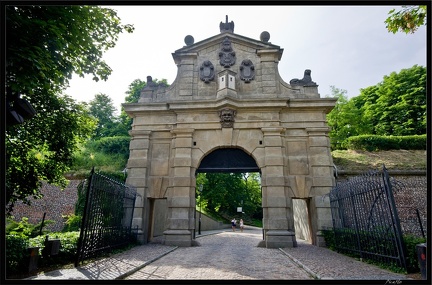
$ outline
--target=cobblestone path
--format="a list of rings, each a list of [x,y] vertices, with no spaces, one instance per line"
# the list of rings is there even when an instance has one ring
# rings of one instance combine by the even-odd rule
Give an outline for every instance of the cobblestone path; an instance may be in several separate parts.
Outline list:
[[[172,279],[225,280],[253,279],[264,280],[290,280],[297,279],[309,280],[314,278],[294,263],[279,249],[270,249],[257,247],[258,243],[262,240],[262,231],[245,230],[244,232],[237,231],[233,232],[228,231],[213,235],[204,236],[197,239],[201,246],[187,247],[180,247],[125,278],[127,280],[131,280],[135,279],[142,280]]]

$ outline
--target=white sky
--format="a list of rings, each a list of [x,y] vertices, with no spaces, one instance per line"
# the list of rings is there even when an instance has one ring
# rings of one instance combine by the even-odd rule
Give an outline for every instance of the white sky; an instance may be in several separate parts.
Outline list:
[[[392,8],[399,10],[400,6],[241,6],[120,6],[110,7],[116,10],[123,24],[133,24],[136,30],[131,34],[125,33],[121,34],[116,46],[105,53],[104,58],[113,71],[107,81],[94,82],[89,75],[83,79],[74,74],[66,93],[76,100],[89,102],[98,93],[107,94],[113,101],[115,107],[119,110],[130,84],[136,79],[146,80],[149,75],[158,80],[166,79],[170,85],[175,80],[177,68],[172,57],[172,53],[185,46],[184,37],[192,34],[196,43],[220,33],[219,24],[228,14],[228,21],[235,24],[234,33],[258,40],[262,31],[270,32],[270,42],[284,49],[279,66],[279,72],[284,81],[288,83],[292,78],[302,78],[305,69],[311,69],[312,80],[319,85],[318,90],[322,97],[331,94],[330,85],[346,90],[349,98],[359,95],[360,89],[375,85],[383,80],[383,76],[412,66],[416,64],[426,66],[427,43],[426,26],[421,27],[415,34],[407,34],[399,32],[395,34],[387,32],[384,22]]]

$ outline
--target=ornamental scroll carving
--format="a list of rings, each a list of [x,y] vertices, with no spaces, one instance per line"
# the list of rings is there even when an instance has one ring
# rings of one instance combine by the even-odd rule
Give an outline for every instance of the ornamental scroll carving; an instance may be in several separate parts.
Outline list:
[[[206,83],[208,83],[213,80],[215,75],[214,71],[214,67],[212,63],[209,61],[207,60],[203,62],[200,68],[200,79],[204,81]]]
[[[231,42],[228,37],[227,38],[226,36],[221,45],[221,49],[219,53],[220,63],[220,64],[226,68],[228,68],[234,64],[236,60],[236,54],[233,50],[231,44]]]
[[[253,80],[255,75],[254,66],[251,60],[247,59],[243,60],[239,68],[240,70],[240,79],[248,83],[252,80]]]
[[[236,115],[237,111],[236,110],[225,108],[227,109],[222,109],[222,110],[218,112],[220,118],[221,126],[224,128],[229,127],[233,127],[234,122],[234,118]]]

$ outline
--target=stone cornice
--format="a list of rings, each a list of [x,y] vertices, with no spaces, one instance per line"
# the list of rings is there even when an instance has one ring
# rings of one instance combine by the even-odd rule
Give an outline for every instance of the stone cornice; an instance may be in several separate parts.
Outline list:
[[[305,98],[297,99],[280,98],[246,99],[238,99],[230,97],[226,97],[216,100],[190,101],[165,102],[161,103],[127,103],[123,105],[125,112],[131,115],[142,113],[147,113],[155,111],[166,111],[169,113],[173,111],[186,111],[203,109],[212,110],[216,110],[227,107],[239,109],[271,109],[278,108],[282,109],[287,108],[305,110],[309,109],[311,110],[322,109],[326,112],[330,112],[333,108],[337,100],[336,98]]]

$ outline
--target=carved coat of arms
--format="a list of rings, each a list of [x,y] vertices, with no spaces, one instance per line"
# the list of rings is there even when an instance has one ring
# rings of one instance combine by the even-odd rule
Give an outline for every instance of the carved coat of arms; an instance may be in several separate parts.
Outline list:
[[[251,60],[247,59],[246,59],[244,60],[243,60],[239,68],[240,70],[240,76],[241,80],[245,81],[245,83],[249,83],[252,79],[253,80],[255,75],[254,66]]]
[[[221,49],[219,53],[220,63],[220,64],[226,68],[230,67],[230,66],[234,65],[234,64],[236,60],[235,52],[233,51],[230,40],[226,36],[221,45]]]
[[[206,83],[208,83],[214,79],[214,67],[212,63],[209,61],[207,60],[203,62],[200,68],[200,79],[204,81]]]

